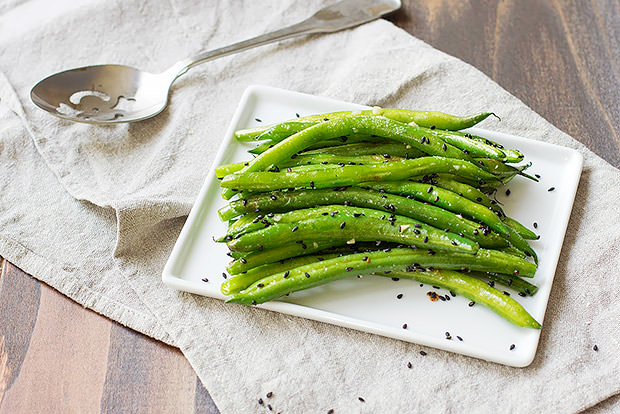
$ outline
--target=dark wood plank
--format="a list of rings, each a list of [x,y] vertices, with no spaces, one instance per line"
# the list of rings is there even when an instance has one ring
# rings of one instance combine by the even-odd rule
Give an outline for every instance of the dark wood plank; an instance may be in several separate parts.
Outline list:
[[[475,66],[556,126],[582,142],[615,166],[620,166],[620,27],[620,7],[617,1],[592,1],[570,0],[562,1],[516,0],[499,1],[487,0],[452,1],[418,0],[404,2],[403,9],[390,18],[396,24],[428,43]]]
[[[29,346],[35,323],[39,305],[40,293],[39,282],[29,277],[24,277],[20,270],[8,264],[4,259],[0,258],[0,408],[6,390],[10,388],[19,374]]]
[[[135,332],[83,307],[26,274],[8,262],[4,261],[0,281],[0,413],[31,412],[118,412],[122,411],[141,412],[218,413],[217,408],[187,361],[179,350]]]

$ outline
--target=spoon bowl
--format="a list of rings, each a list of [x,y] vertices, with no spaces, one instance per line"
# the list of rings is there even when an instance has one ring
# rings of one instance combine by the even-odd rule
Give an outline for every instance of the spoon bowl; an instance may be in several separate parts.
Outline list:
[[[211,51],[207,51],[177,63],[163,73],[157,74],[141,71],[132,67],[121,65],[99,65],[83,67],[65,71],[49,76],[35,85],[31,91],[31,99],[39,107],[58,117],[72,121],[101,124],[139,121],[159,114],[167,105],[169,91],[172,83],[189,69],[203,62],[288,38],[313,33],[330,33],[359,25],[371,21],[400,8],[400,0],[344,0],[320,10],[304,21],[282,29]]]
[[[48,77],[37,83],[31,91],[31,99],[39,107],[61,118],[88,123],[113,123],[137,121],[151,117],[161,112],[166,106],[168,93],[173,77],[165,72],[159,75],[141,71],[132,67],[121,65],[95,65],[64,71]]]

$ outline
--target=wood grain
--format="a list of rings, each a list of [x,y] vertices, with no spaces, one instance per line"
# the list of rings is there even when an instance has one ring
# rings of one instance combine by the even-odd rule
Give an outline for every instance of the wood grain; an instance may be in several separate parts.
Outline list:
[[[403,8],[389,18],[396,24],[435,47],[475,66],[560,129],[579,140],[616,167],[620,167],[620,5],[618,1],[587,1],[577,0],[555,1],[525,0],[471,0],[457,1],[418,0],[403,2]]]
[[[556,126],[582,142],[616,167],[620,167],[620,3],[616,0],[552,0],[404,0],[402,9],[388,18],[406,31],[436,47],[475,66]],[[0,413],[63,412],[139,412],[218,413],[217,408],[181,353],[177,350],[132,331],[80,306],[2,260],[0,276]],[[615,397],[590,410],[594,412],[613,412],[618,406],[620,397]]]
[[[97,412],[116,413],[120,412],[145,413],[218,413],[217,408],[180,351],[133,331],[81,306],[44,284],[40,283],[4,260],[0,281],[0,413],[43,413],[58,412],[93,413]]]

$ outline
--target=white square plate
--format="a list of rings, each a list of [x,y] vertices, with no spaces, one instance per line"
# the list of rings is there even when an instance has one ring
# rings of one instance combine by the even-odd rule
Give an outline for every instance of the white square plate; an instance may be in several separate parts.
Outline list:
[[[432,289],[444,295],[448,292],[407,280],[395,282],[385,277],[364,276],[335,282],[291,295],[285,299],[258,305],[263,308],[429,346],[513,366],[527,366],[533,360],[541,331],[514,326],[480,304],[469,308],[467,298],[458,296],[449,301],[430,302],[426,293]],[[359,105],[263,86],[251,86],[245,92],[230,125],[223,143],[163,272],[163,281],[172,288],[221,299],[220,285],[229,259],[226,244],[214,242],[212,237],[225,234],[227,225],[219,220],[217,210],[225,205],[214,171],[215,166],[250,159],[247,151],[255,145],[237,142],[233,137],[234,130],[272,123],[310,114],[367,108]],[[582,156],[575,150],[546,143],[475,128],[470,132],[496,141],[508,147],[519,149],[533,165],[528,172],[542,175],[539,183],[517,176],[506,187],[510,189],[510,196],[505,196],[505,187],[497,192],[507,214],[531,228],[536,221],[541,239],[530,243],[539,255],[539,267],[532,282],[540,287],[536,296],[523,298],[506,288],[539,322],[543,321],[552,283],[582,168]],[[445,332],[450,332],[452,340],[446,340]],[[408,329],[401,328],[406,322]],[[511,344],[517,345],[510,351]],[[395,298],[402,293],[402,299]]]

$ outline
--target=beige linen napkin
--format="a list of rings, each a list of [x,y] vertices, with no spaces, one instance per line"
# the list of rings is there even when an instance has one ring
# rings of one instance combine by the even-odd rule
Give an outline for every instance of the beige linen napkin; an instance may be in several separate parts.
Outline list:
[[[0,254],[75,300],[137,330],[180,347],[223,413],[267,411],[255,401],[271,390],[274,412],[401,412],[577,412],[620,392],[620,321],[619,285],[620,196],[615,190],[620,183],[620,173],[582,145],[552,126],[476,69],[421,42],[383,20],[336,34],[288,41],[213,62],[192,70],[174,85],[170,108],[155,119],[135,124],[100,127],[76,124],[54,118],[33,107],[28,98],[29,88],[40,77],[67,67],[110,62],[129,64],[155,72],[203,48],[221,46],[301,19],[329,1],[224,2],[188,0],[150,3],[92,0],[82,2],[33,0],[0,8],[0,72],[0,123]],[[585,156],[583,173],[549,303],[537,356],[530,368],[516,369],[436,350],[422,358],[419,346],[277,313],[233,305],[168,289],[160,281],[161,270],[204,178],[244,88],[256,82],[359,103],[441,110],[461,114],[491,109],[503,117],[492,129],[576,148]]]

